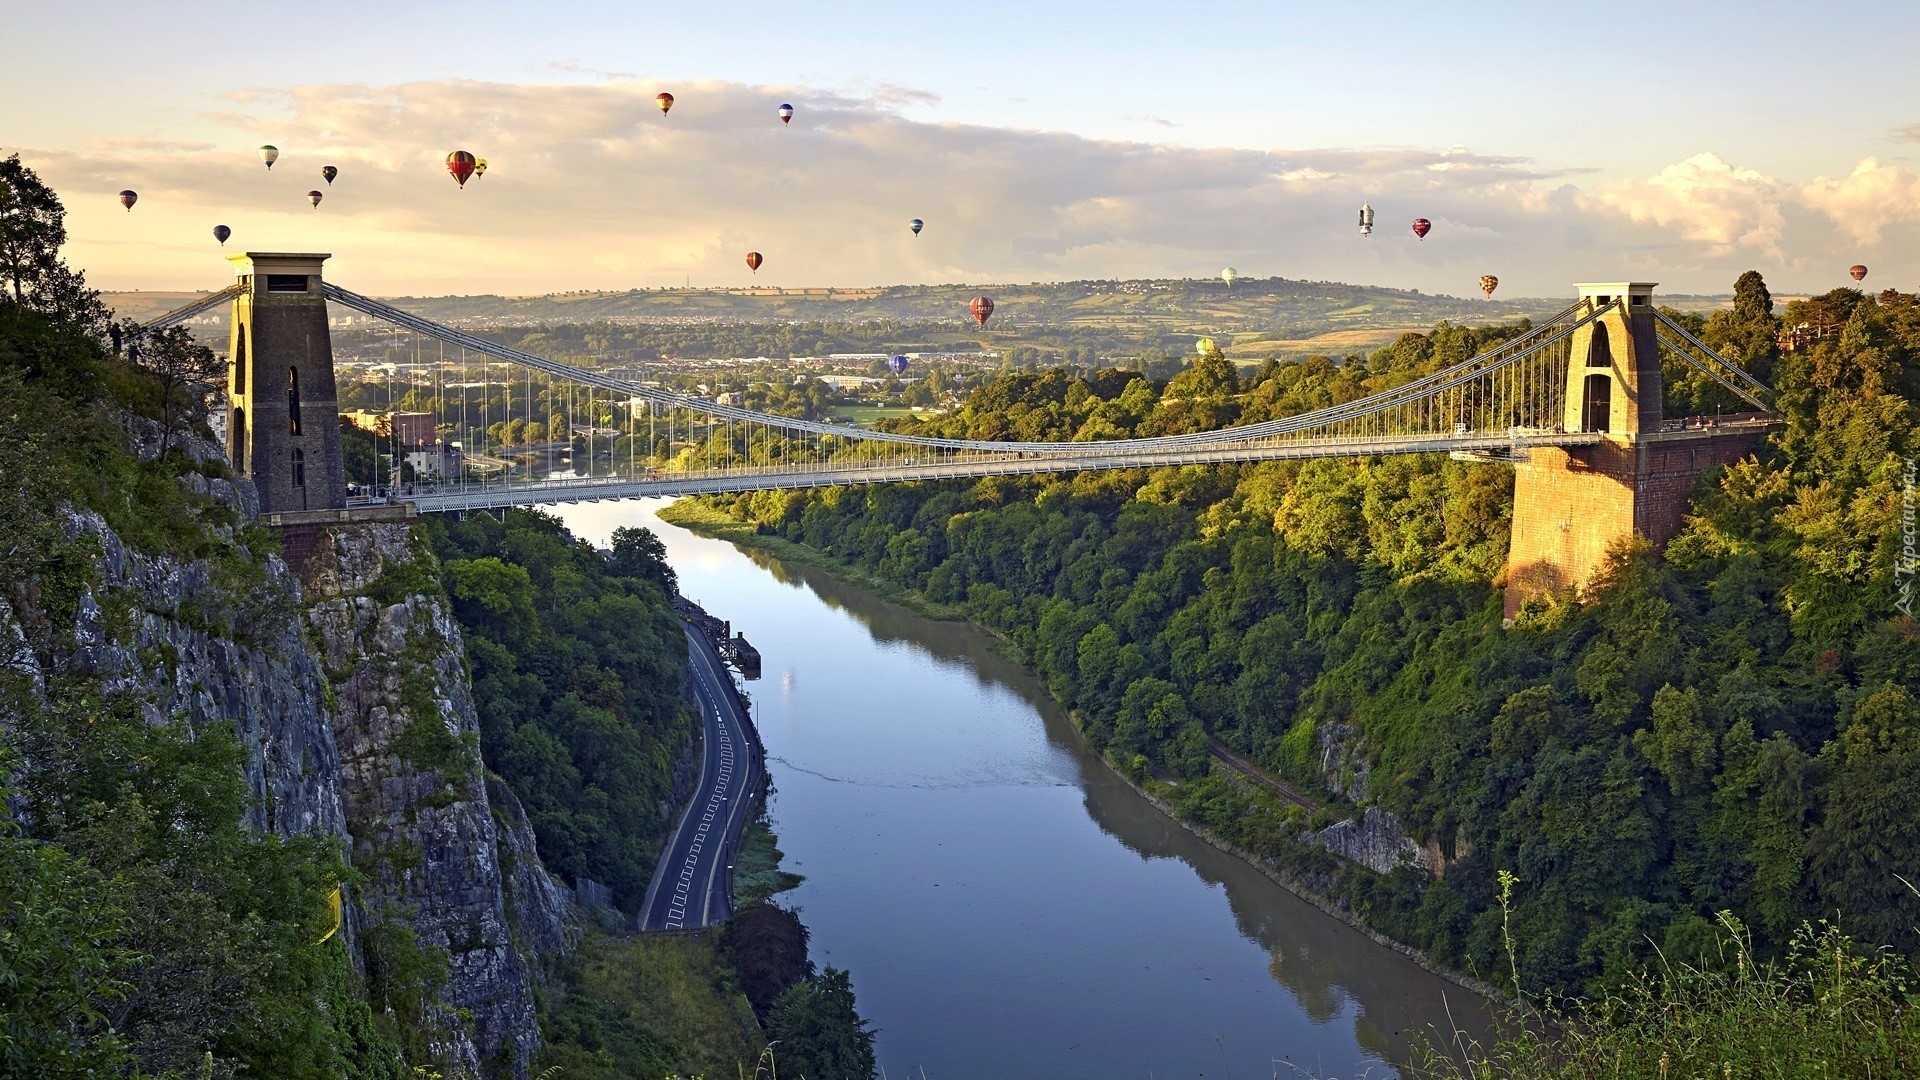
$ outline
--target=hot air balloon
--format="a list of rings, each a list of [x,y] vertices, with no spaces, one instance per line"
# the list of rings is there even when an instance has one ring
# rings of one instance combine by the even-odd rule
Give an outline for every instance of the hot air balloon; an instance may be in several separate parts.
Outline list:
[[[1195,344],[1196,354],[1203,356],[1208,354],[1214,351],[1216,346],[1212,338],[1203,336],[1197,339]]]
[[[280,154],[276,146],[268,144],[259,147],[258,154],[265,165],[270,170]]]
[[[1230,289],[1235,280],[1240,276],[1236,268],[1229,266],[1223,269],[1220,276]]]
[[[751,251],[746,255],[745,260],[751,271],[756,272],[763,261],[762,255],[756,251]]]
[[[317,208],[323,198],[323,192],[316,189],[308,191],[307,196],[311,204]]]
[[[1370,236],[1374,222],[1374,213],[1369,203],[1364,203],[1360,209],[1358,222],[1360,230],[1363,236]]]
[[[778,107],[778,115],[784,125],[789,124],[794,112],[793,105],[784,103]]]
[[[447,170],[461,188],[474,173],[476,166],[476,157],[465,150],[457,150],[448,154],[445,160]]]
[[[1868,267],[1862,264],[1855,264],[1849,268],[1849,274],[1855,282],[1861,282],[1868,273]]]
[[[910,220],[909,226],[914,235],[918,236],[924,227],[924,220],[915,218]]]
[[[483,176],[487,170],[488,164],[486,158],[476,158],[474,170],[474,174],[477,178]]]
[[[1496,276],[1490,275],[1484,275],[1479,278],[1479,284],[1487,298],[1490,299],[1499,284],[1499,280]]]
[[[1431,223],[1428,219],[1422,218],[1417,218],[1413,222],[1411,227],[1416,236],[1422,240],[1428,233],[1431,229]]]
[[[330,186],[338,174],[338,170],[335,166],[329,165],[323,167],[321,171],[324,180]]]
[[[666,92],[662,92],[656,95],[656,103],[662,113],[667,114],[675,102],[674,96],[670,93]]]
[[[124,189],[119,194],[118,198],[125,208],[130,212],[138,197],[137,192],[131,189]]]
[[[228,226],[221,224],[214,227],[212,231],[213,235],[219,243],[223,246],[231,234],[231,230]]]
[[[992,299],[983,295],[975,297],[970,303],[969,310],[980,326],[984,327],[994,310],[995,305]]]
[[[908,367],[908,358],[903,355],[893,355],[887,362],[888,369],[896,376],[904,374]]]

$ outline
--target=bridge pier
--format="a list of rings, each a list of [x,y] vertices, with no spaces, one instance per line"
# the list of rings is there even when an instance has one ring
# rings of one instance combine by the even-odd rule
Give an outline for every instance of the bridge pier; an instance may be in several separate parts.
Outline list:
[[[1573,448],[1540,447],[1530,451],[1529,460],[1516,463],[1514,504],[1504,602],[1505,618],[1513,619],[1526,599],[1568,589],[1583,590],[1601,566],[1612,543],[1636,534],[1661,547],[1681,529],[1695,482],[1709,469],[1738,460],[1758,447],[1763,432],[1715,432],[1711,430],[1679,432]]]
[[[233,471],[254,481],[263,510],[269,514],[339,509],[347,505],[326,300],[322,294],[321,265],[329,255],[249,252],[229,256],[243,291],[234,299],[229,357],[228,454]]]
[[[1601,566],[1611,545],[1636,534],[1661,547],[1680,530],[1694,483],[1709,469],[1740,459],[1755,448],[1764,430],[1723,431],[1714,426],[1669,431],[1662,412],[1663,389],[1651,283],[1618,282],[1578,284],[1579,296],[1594,309],[1617,300],[1622,304],[1573,334],[1563,408],[1563,430],[1606,434],[1606,440],[1591,446],[1534,448],[1516,467],[1515,492],[1504,602],[1505,617],[1512,620],[1526,599],[1566,589],[1583,590]]]

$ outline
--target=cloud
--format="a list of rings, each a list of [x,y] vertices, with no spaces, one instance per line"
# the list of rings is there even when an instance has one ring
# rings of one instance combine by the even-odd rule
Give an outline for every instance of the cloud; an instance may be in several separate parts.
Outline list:
[[[214,287],[226,270],[207,233],[216,222],[234,228],[232,248],[333,251],[332,277],[359,291],[424,294],[623,288],[683,283],[860,284],[1210,275],[1229,261],[1247,274],[1378,283],[1465,294],[1481,273],[1497,272],[1514,295],[1559,295],[1571,281],[1624,274],[1697,291],[1721,291],[1758,257],[1786,263],[1785,251],[1817,263],[1842,246],[1909,237],[1920,192],[1907,169],[1864,162],[1850,175],[1796,186],[1702,153],[1643,178],[1577,185],[1586,168],[1564,168],[1513,155],[1416,148],[1205,149],[921,120],[905,115],[930,97],[890,85],[830,90],[679,80],[671,115],[658,113],[652,80],[614,79],[569,85],[447,81],[375,86],[347,84],[236,92],[186,140],[162,148],[93,143],[28,152],[29,161],[68,198],[74,258],[103,287]],[[454,147],[488,158],[489,173],[456,189],[442,162]],[[1363,199],[1380,215],[1374,237],[1362,239],[1351,222]],[[142,192],[136,213],[126,215],[110,195],[128,185]],[[271,140],[283,155],[269,174],[252,150]],[[791,127],[778,124],[773,110],[788,99],[802,106]],[[1415,216],[1435,223],[1424,244],[1405,230]],[[751,248],[767,258],[756,278],[740,259]],[[331,188],[318,178],[324,164],[341,169]],[[303,197],[310,187],[327,193],[317,211]],[[905,226],[913,216],[928,222],[917,238]]]
[[[1920,122],[1892,129],[1889,133],[1889,137],[1895,141],[1906,142],[1920,142]]]
[[[1920,220],[1920,177],[1904,166],[1883,166],[1873,157],[1861,159],[1851,174],[1843,178],[1820,177],[1802,187],[1799,195],[1807,204],[1827,214],[1840,229],[1861,244],[1877,245],[1887,224]]]
[[[1592,203],[1638,223],[1650,222],[1690,240],[1706,243],[1709,257],[1725,256],[1740,248],[1753,248],[1777,257],[1781,254],[1779,245],[1785,222],[1780,208],[1783,185],[1755,170],[1736,168],[1709,151],[1668,166],[1650,178],[1601,184],[1596,191]]]

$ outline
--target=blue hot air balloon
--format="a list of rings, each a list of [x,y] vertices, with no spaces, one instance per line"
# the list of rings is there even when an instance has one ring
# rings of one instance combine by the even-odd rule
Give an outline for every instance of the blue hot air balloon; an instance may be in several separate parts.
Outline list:
[[[794,110],[792,105],[783,103],[778,110],[778,115],[783,125],[790,123]]]
[[[888,369],[896,376],[904,374],[908,367],[908,358],[903,355],[894,355],[887,362]]]
[[[909,225],[912,232],[917,236],[921,232],[924,227],[924,221],[918,218],[910,219]]]

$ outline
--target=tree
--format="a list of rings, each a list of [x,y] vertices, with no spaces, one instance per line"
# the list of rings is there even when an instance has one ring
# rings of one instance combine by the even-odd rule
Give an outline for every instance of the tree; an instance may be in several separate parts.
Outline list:
[[[65,241],[64,208],[56,194],[15,154],[0,162],[0,275],[5,275],[3,285],[14,302],[96,335],[104,333],[108,315],[96,292],[86,286],[83,274],[68,267],[58,254]]]
[[[875,1072],[874,1033],[858,1013],[848,971],[828,966],[819,976],[788,988],[775,1003],[768,1025],[770,1044],[777,1044],[776,1057],[783,1073],[811,1080],[869,1080]]]
[[[613,532],[610,569],[616,575],[652,581],[670,594],[677,592],[677,575],[669,563],[665,547],[656,534],[644,527],[620,527]]]
[[[160,395],[161,440],[157,456],[164,459],[170,447],[176,422],[193,404],[190,395],[193,388],[214,384],[226,376],[228,365],[207,347],[198,343],[184,326],[175,326],[147,332],[129,348],[129,358],[155,377]],[[130,323],[126,323],[126,333],[137,329]]]

